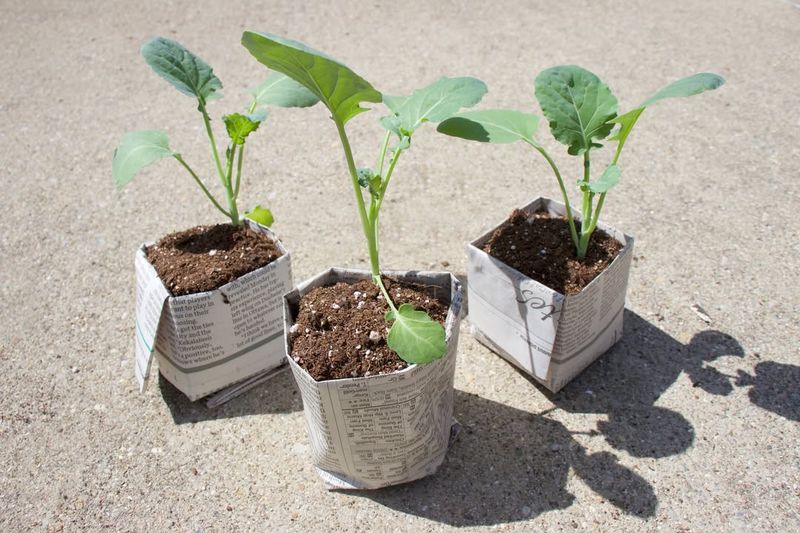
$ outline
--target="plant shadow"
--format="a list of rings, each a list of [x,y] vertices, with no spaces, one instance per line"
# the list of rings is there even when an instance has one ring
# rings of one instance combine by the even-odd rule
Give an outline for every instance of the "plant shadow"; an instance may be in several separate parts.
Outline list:
[[[159,373],[158,378],[158,384],[164,400],[168,407],[175,424],[183,424],[264,414],[275,414],[301,411],[303,407],[301,397],[290,371],[282,371],[267,381],[216,407],[207,407],[205,398],[192,402]]]
[[[751,402],[755,405],[790,420],[800,422],[800,367],[771,361],[764,361],[756,365],[752,376],[739,369],[736,385],[744,387],[751,386],[748,395]]]
[[[575,496],[566,489],[570,469],[598,494],[628,514],[645,518],[654,515],[658,503],[653,488],[647,481],[619,462],[613,454],[606,452],[589,454],[562,423],[468,393],[455,390],[454,414],[464,426],[462,432],[451,448],[444,463],[435,475],[408,484],[352,494],[368,498],[388,507],[453,526],[486,526],[529,519],[547,511],[567,508],[575,502]]]
[[[607,414],[607,420],[598,422],[598,430],[613,448],[625,451],[636,457],[661,458],[681,453],[690,447],[694,440],[694,428],[681,413],[655,405],[662,394],[685,372],[695,387],[713,395],[724,396],[733,392],[731,379],[708,364],[718,358],[728,356],[744,357],[744,351],[739,342],[728,334],[714,330],[706,330],[695,335],[687,345],[678,341],[627,308],[624,317],[624,334],[619,342],[557,394],[546,393],[555,405],[571,413]]]

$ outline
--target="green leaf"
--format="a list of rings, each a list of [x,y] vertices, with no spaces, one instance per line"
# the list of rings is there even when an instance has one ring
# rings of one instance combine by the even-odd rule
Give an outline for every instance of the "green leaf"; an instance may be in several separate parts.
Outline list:
[[[267,227],[271,226],[274,222],[274,218],[272,212],[268,209],[264,208],[260,205],[256,205],[252,210],[245,212],[245,218],[246,217],[258,223],[263,226]]]
[[[368,189],[371,195],[376,197],[378,196],[381,184],[381,176],[375,174],[373,170],[365,167],[357,169],[357,174],[359,185],[363,188]]]
[[[387,338],[387,344],[393,350],[406,362],[421,364],[429,363],[442,357],[446,351],[445,332],[441,324],[431,319],[429,315],[423,311],[414,309],[411,304],[403,304],[397,309],[397,313],[390,311],[386,314],[386,321],[394,321]]]
[[[112,169],[116,184],[119,189],[131,181],[136,174],[144,167],[162,158],[177,155],[170,149],[167,135],[163,132],[147,130],[131,132],[124,135],[119,145],[114,151]]]
[[[452,136],[474,141],[494,143],[510,143],[521,140],[535,144],[533,137],[538,126],[539,117],[535,115],[511,110],[494,109],[496,110],[470,111],[457,114],[439,124],[437,131]]]
[[[301,43],[266,33],[247,32],[242,35],[242,43],[257,60],[271,69],[286,75],[305,87],[325,104],[331,112],[334,120],[343,125],[358,114],[367,110],[359,106],[361,102],[380,102],[383,96],[369,83],[344,65]]]
[[[596,194],[600,194],[608,192],[612,188],[620,182],[621,172],[618,166],[612,164],[607,167],[599,179],[586,185],[583,181],[578,181],[578,184],[582,191],[588,190]]]
[[[453,78],[443,77],[437,81],[421,89],[414,91],[409,97],[400,97],[384,96],[384,102],[394,114],[383,118],[381,122],[385,128],[393,132],[399,136],[406,135],[410,136],[419,126],[426,122],[439,122],[448,118],[464,107],[470,107],[478,103],[487,91],[485,83],[475,78],[469,77],[463,77]]]
[[[145,60],[157,74],[169,82],[184,94],[197,97],[203,103],[207,100],[220,97],[217,91],[222,88],[222,83],[216,76],[209,65],[177,42],[165,38],[157,37],[145,43],[141,49],[141,53]]]
[[[713,90],[724,84],[724,79],[716,74],[706,73],[700,73],[678,80],[663,88],[636,108],[609,121],[620,125],[619,129],[611,139],[619,141],[617,151],[616,160],[631,131],[646,107],[666,98],[686,97],[701,93],[708,90]]]
[[[266,111],[261,110],[249,115],[244,115],[239,113],[235,113],[223,116],[223,120],[225,124],[229,136],[234,145],[242,145],[249,134],[257,130],[259,126],[266,118]]]
[[[258,86],[249,90],[252,95],[257,105],[274,105],[282,107],[308,107],[312,106],[318,102],[319,98],[306,88],[297,82],[285,75],[279,72],[273,72]]]
[[[594,140],[602,140],[611,132],[613,125],[609,121],[615,117],[617,112],[617,100],[606,85],[594,74],[580,67],[570,65],[554,67],[545,70],[538,75],[535,81],[535,94],[545,116],[550,124],[551,133],[560,142],[568,146],[568,152],[573,155],[578,155],[592,148],[602,146]]]

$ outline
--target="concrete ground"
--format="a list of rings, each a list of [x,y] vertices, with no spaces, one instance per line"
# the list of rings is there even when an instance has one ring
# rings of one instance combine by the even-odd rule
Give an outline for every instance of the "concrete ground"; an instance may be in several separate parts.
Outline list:
[[[0,177],[4,192],[0,220],[0,530],[148,530],[209,531],[260,530],[428,531],[463,527],[514,530],[680,531],[797,530],[800,526],[800,327],[800,271],[798,91],[800,80],[800,4],[793,0],[489,2],[99,2],[2,2],[0,25]],[[139,395],[133,375],[133,253],[138,244],[168,232],[221,219],[174,161],[162,161],[118,193],[111,178],[111,152],[125,130],[159,128],[169,132],[173,147],[210,177],[211,165],[196,105],[154,76],[138,55],[140,44],[156,34],[178,39],[209,62],[225,85],[225,98],[209,107],[214,118],[245,106],[246,89],[266,74],[238,43],[243,29],[268,31],[304,41],[345,62],[387,94],[404,94],[443,75],[474,75],[491,88],[482,105],[538,111],[532,92],[534,74],[553,64],[579,63],[601,75],[627,110],[671,80],[699,71],[716,71],[728,79],[722,90],[688,100],[663,102],[645,113],[622,158],[624,180],[606,201],[605,220],[637,237],[624,340],[556,396],[548,395],[464,332],[458,356],[455,411],[465,428],[437,475],[409,485],[368,493],[326,492],[312,470],[300,398],[288,373],[214,411],[186,402],[153,377],[149,391]],[[523,144],[492,147],[445,138],[428,126],[398,167],[383,217],[383,264],[388,268],[465,270],[464,243],[539,194],[558,194],[546,164]],[[366,253],[336,133],[322,108],[276,111],[250,142],[242,204],[269,203],[278,218],[275,228],[293,254],[296,282],[333,265],[365,266]],[[378,109],[351,122],[352,139],[361,164],[371,164],[379,147]],[[541,127],[539,137],[575,175],[580,172]],[[692,309],[704,308],[710,324]]]

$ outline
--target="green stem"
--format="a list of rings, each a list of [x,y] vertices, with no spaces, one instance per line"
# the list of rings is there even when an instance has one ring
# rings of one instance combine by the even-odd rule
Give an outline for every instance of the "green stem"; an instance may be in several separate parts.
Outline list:
[[[239,194],[241,176],[242,172],[243,162],[243,154],[245,146],[246,145],[242,144],[239,149],[237,161],[237,169],[236,180],[234,190],[234,199],[237,199]]]
[[[539,152],[547,161],[553,170],[559,186],[562,196],[565,205],[570,232],[573,243],[577,249],[579,245],[579,240],[576,227],[572,213],[569,198],[566,191],[563,179],[557,166],[554,161],[549,155],[544,148],[536,143],[526,140],[529,144]]]
[[[382,183],[380,192],[378,196],[379,197],[377,205],[378,211],[382,205],[383,200],[394,170],[400,155],[403,150],[398,148],[393,152],[389,167],[387,171],[386,177],[382,179]]]
[[[182,158],[179,154],[174,154],[175,159],[187,170],[197,183],[215,207],[226,216],[231,217],[231,214],[224,210],[221,206],[209,191],[197,175],[193,170]]]
[[[382,176],[386,152],[390,138],[391,132],[387,130],[385,134],[384,138],[379,155],[378,161],[376,163],[376,168],[378,176]]]
[[[237,227],[240,223],[237,205],[232,183],[233,166],[236,153],[236,144],[231,144],[227,152],[227,169],[224,181],[225,189],[228,202],[228,206],[231,217],[232,224]]]
[[[386,301],[392,312],[397,313],[397,308],[396,308],[383,283],[380,275],[373,275],[373,280],[381,291]]]
[[[199,99],[199,109],[202,114],[207,134],[210,142],[215,163],[220,179],[224,184],[225,177],[217,148],[216,142],[213,133],[210,123],[210,118],[206,110],[204,101]]]
[[[348,168],[350,174],[363,231],[368,242],[368,248],[370,256],[371,271],[373,278],[380,275],[380,270],[378,252],[374,234],[371,230],[371,224],[366,209],[358,180],[357,170],[354,161],[349,141],[343,125],[339,120],[335,120],[337,128],[344,151]]]

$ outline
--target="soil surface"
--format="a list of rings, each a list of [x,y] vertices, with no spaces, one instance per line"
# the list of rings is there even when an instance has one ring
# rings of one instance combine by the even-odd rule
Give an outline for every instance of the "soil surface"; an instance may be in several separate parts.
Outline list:
[[[170,292],[175,296],[197,293],[216,289],[241,276],[270,263],[280,257],[281,253],[278,247],[270,238],[243,225],[220,224],[212,226],[200,226],[167,235],[146,250],[147,257]]]
[[[385,343],[390,325],[383,319],[388,307],[378,288],[370,279],[351,284],[341,282],[331,286],[316,288],[307,293],[300,301],[298,314],[290,336],[292,357],[317,381],[391,373],[409,366]],[[384,283],[396,306],[406,302],[427,312],[431,317],[444,325],[449,306],[430,296],[423,286],[403,283],[384,277]]]
[[[566,217],[553,217],[546,212],[538,212],[530,215],[520,210],[513,210],[508,221],[498,228],[483,247],[484,251],[520,272],[558,292],[567,295],[577,294],[606,268],[618,254],[622,247],[618,241],[603,231],[596,229],[592,235],[585,259],[578,260]],[[576,229],[580,232],[580,223],[576,220]]]

